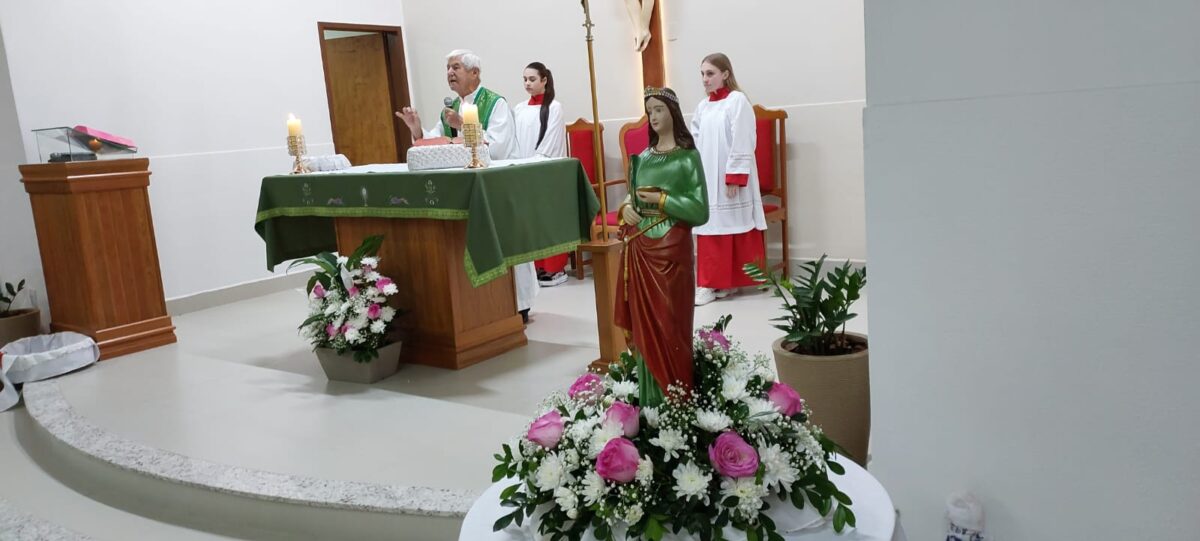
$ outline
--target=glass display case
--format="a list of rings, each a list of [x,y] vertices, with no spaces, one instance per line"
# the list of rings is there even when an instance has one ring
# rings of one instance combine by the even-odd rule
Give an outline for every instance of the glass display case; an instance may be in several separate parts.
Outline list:
[[[131,140],[82,126],[58,127],[33,130],[37,141],[41,161],[50,163],[92,160],[136,154],[137,148]]]

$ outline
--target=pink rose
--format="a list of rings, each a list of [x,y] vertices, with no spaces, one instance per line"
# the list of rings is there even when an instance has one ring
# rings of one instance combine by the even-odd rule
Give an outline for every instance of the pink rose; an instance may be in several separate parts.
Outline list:
[[[802,411],[804,405],[804,401],[793,388],[786,384],[779,382],[774,382],[767,394],[767,398],[778,408],[783,415],[790,417]]]
[[[311,293],[317,298],[324,298],[326,295],[326,291],[320,283],[316,283]]]
[[[350,324],[346,323],[348,324],[344,324],[341,328],[339,333],[344,334],[352,328]]]
[[[594,373],[588,372],[578,378],[570,387],[568,392],[569,398],[575,398],[579,395],[584,394],[591,395],[587,398],[598,398],[603,390],[603,384],[601,378]]]
[[[737,478],[750,477],[756,474],[759,462],[756,450],[744,440],[736,432],[725,432],[720,435],[708,449],[710,461],[715,469],[721,474],[728,477]]]
[[[596,458],[596,471],[602,478],[620,483],[628,483],[634,479],[637,471],[640,457],[633,442],[625,438],[616,438],[609,441]]]
[[[339,330],[336,326],[331,323],[327,325],[326,330],[327,335],[331,338],[335,338],[339,331]]]
[[[604,422],[607,423],[616,423],[621,426],[625,437],[630,438],[635,436],[639,430],[639,408],[620,401],[616,401],[611,405],[607,411]]]
[[[359,292],[358,288],[355,286],[351,286],[348,291],[348,293],[350,297],[354,297],[358,296]]]
[[[555,448],[560,440],[564,430],[564,422],[559,412],[555,410],[541,416],[533,422],[526,435],[527,439],[541,446],[546,449],[551,449]]]
[[[372,304],[367,311],[367,317],[372,320],[378,319],[380,317],[382,308],[379,304]]]
[[[391,279],[386,277],[381,277],[375,282],[375,287],[381,290],[394,282]]]

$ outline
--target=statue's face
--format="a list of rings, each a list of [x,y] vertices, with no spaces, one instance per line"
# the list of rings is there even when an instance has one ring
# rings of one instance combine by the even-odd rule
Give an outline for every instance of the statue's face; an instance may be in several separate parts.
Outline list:
[[[729,72],[721,70],[707,62],[702,63],[700,73],[705,92],[710,94],[724,87],[729,76]]]
[[[662,100],[656,97],[647,98],[645,106],[649,125],[660,137],[673,132],[673,121],[670,110],[666,103]]]

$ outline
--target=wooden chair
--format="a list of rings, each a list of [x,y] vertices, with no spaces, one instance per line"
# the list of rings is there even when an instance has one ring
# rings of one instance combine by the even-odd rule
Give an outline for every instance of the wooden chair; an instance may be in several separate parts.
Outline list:
[[[788,115],[786,111],[767,109],[759,105],[754,105],[753,109],[755,114],[757,142],[755,153],[765,217],[768,225],[777,222],[781,224],[782,260],[776,267],[783,267],[785,276],[790,276],[787,201],[787,161],[786,122]],[[764,234],[764,255],[766,239]]]
[[[573,157],[579,160],[589,178],[589,181],[598,198],[601,188],[606,190],[610,186],[624,183],[624,179],[615,179],[598,182],[598,176],[592,123],[581,118],[566,127],[569,156]],[[584,279],[584,266],[591,262],[583,259],[583,251],[578,247],[573,255],[573,268],[578,279]],[[601,240],[599,223],[601,218],[598,216],[592,228],[590,236],[592,240]],[[616,211],[609,212],[610,222],[615,225]],[[615,237],[615,230],[610,230],[610,236]],[[603,157],[603,143],[601,139],[601,154]],[[603,124],[600,129],[603,134]]]

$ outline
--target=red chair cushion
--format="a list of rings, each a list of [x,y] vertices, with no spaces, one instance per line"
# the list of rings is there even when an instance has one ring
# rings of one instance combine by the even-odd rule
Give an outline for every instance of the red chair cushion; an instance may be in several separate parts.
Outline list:
[[[608,225],[615,226],[619,224],[617,213],[616,211],[612,211],[607,214],[608,221]],[[594,225],[601,225],[600,215],[598,215],[594,221]]]
[[[776,153],[775,122],[770,119],[756,119],[757,142],[755,152],[761,193],[768,193],[774,190],[776,185],[775,167]]]
[[[763,203],[764,214],[768,214],[780,208],[780,206],[775,204]]]
[[[579,160],[589,180],[597,178],[596,170],[593,131],[589,130],[577,130],[568,132],[569,150],[570,156]]]
[[[625,135],[624,147],[628,156],[632,156],[640,154],[649,146],[648,123],[637,128],[629,130]]]

